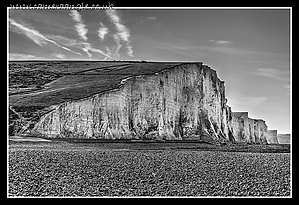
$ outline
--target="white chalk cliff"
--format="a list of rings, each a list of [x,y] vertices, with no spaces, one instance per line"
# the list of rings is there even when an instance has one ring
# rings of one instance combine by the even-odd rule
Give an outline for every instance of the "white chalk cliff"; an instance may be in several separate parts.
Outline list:
[[[225,90],[224,82],[217,77],[216,71],[201,63],[182,63],[170,68],[163,69],[155,73],[131,76],[121,80],[117,88],[105,91],[77,100],[69,101],[50,106],[51,111],[43,115],[31,129],[26,131],[26,133],[52,138],[112,139],[140,139],[173,140],[198,140],[220,142],[230,141],[241,142],[266,143],[267,127],[265,121],[248,118],[248,113],[233,113],[230,107],[226,105]]]

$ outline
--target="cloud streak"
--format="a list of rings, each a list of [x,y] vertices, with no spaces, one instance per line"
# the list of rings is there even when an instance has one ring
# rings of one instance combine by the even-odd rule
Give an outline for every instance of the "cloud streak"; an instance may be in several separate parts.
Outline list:
[[[228,101],[228,105],[235,109],[239,111],[242,111],[242,109],[250,108],[258,106],[261,106],[267,99],[267,97],[263,96],[251,96],[245,95],[241,93],[235,92],[230,92],[228,96],[227,95]]]
[[[289,79],[289,72],[287,71],[283,71],[272,68],[259,68],[257,69],[256,69],[252,72],[248,72],[248,73],[256,75],[265,77],[272,78],[279,80],[288,81]]]
[[[48,43],[51,43],[63,49],[78,55],[82,56],[82,54],[74,51],[70,49],[65,47],[58,44],[54,41],[49,39],[42,34],[38,31],[32,28],[29,28],[21,24],[10,18],[9,21],[11,25],[15,26],[15,28],[16,29],[12,30],[20,34],[24,34],[26,36],[38,45],[42,47]]]
[[[70,47],[74,46],[78,44],[78,41],[74,39],[71,39],[61,35],[56,35],[48,34],[44,36],[51,40],[58,42],[61,44],[65,45],[66,46],[70,46]]]
[[[107,60],[108,56],[110,57],[108,58],[112,58],[112,53],[110,49],[108,49],[110,48],[106,46],[106,48],[107,54],[106,52],[107,57],[106,57],[102,60]]]
[[[87,39],[86,35],[88,31],[88,28],[87,30],[86,26],[83,21],[82,18],[81,14],[77,11],[75,10],[71,10],[69,15],[70,15],[75,22],[77,22],[77,24],[75,26],[77,32],[80,37],[85,41],[87,41],[88,37]]]
[[[91,44],[87,42],[83,41],[80,41],[73,39],[68,38],[64,36],[58,35],[47,35],[47,37],[54,40],[59,42],[64,45],[72,47],[75,47],[81,49],[86,53],[89,58],[93,57],[92,56],[91,52],[93,52],[98,53],[102,55],[107,59],[107,58],[115,60],[109,53],[110,52],[106,53],[105,52],[99,49],[93,48]]]
[[[19,33],[17,34],[22,34],[26,36],[31,40],[38,45],[42,47],[43,46],[47,44],[47,41],[43,35],[39,32],[38,31],[31,28],[29,28],[19,23],[18,23],[14,20],[10,18],[9,20],[10,24],[14,27],[10,27],[10,29],[14,32]]]
[[[212,40],[214,39],[210,40],[210,42],[211,42],[218,45],[229,45],[233,43],[232,41],[217,40]]]
[[[119,56],[119,51],[122,46],[120,38],[118,34],[114,34],[113,37],[115,42],[117,46],[115,52],[117,56],[118,58]]]
[[[156,20],[156,17],[155,16],[151,16],[146,18],[149,20]]]
[[[102,42],[104,40],[106,35],[109,33],[109,29],[107,27],[106,28],[104,24],[100,22],[100,27],[98,31],[98,36]]]
[[[129,30],[122,22],[116,11],[117,10],[112,10],[108,9],[110,10],[106,10],[106,13],[109,18],[110,21],[115,25],[117,32],[117,33],[113,35],[113,37],[117,45],[117,50],[116,48],[117,55],[119,55],[118,52],[122,46],[122,42],[124,42],[126,45],[127,51],[127,55],[131,57],[133,57],[133,50],[130,41],[130,32]]]
[[[42,57],[40,57],[28,54],[16,53],[9,53],[9,60],[32,60],[41,59],[45,59]]]
[[[59,54],[55,53],[51,55],[55,56],[57,58],[62,59],[66,59],[66,56],[62,54]]]
[[[101,55],[105,56],[105,59],[109,58],[114,59],[111,55],[107,55],[106,53],[99,49],[92,47],[92,45],[88,42],[87,41],[88,39],[86,35],[88,31],[88,30],[82,19],[82,18],[81,14],[77,11],[75,10],[71,10],[69,15],[70,15],[73,20],[78,23],[75,26],[75,28],[79,36],[83,41],[77,42],[71,41],[68,42],[74,45],[72,46],[80,46],[82,50],[86,53],[89,58],[93,57],[90,51],[101,54]],[[100,28],[98,31],[98,35],[101,40],[104,40],[105,35],[108,33],[108,28],[105,27],[104,24],[100,23]]]
[[[171,40],[167,41],[163,40],[163,41],[155,39],[156,40],[148,39],[142,39],[142,43],[144,43],[144,46],[150,47],[153,49],[161,49],[166,50],[170,52],[179,53],[183,54],[184,56],[188,55],[193,56],[195,53],[198,59],[198,56],[210,55],[210,53],[216,53],[235,56],[249,55],[253,56],[262,55],[266,57],[277,57],[275,56],[280,57],[284,55],[285,54],[274,53],[247,48],[234,46],[233,45],[229,46],[223,46],[215,44],[209,45],[203,45],[194,43],[186,42],[181,42],[180,39]]]

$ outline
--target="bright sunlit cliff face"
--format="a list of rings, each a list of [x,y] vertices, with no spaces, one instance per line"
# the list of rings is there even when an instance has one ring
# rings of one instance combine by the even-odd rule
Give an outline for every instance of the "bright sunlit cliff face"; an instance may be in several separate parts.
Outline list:
[[[191,61],[204,62],[216,70],[220,79],[225,81],[226,93],[228,104],[235,111],[248,111],[251,118],[261,118],[266,120],[269,129],[276,129],[280,133],[290,133],[290,127],[290,14],[288,9],[229,10],[225,9],[217,10],[137,10],[133,9],[123,10],[83,10],[79,12],[75,10],[11,10],[8,15],[9,19],[9,60],[45,60],[49,59],[62,60],[135,60],[160,61]]]

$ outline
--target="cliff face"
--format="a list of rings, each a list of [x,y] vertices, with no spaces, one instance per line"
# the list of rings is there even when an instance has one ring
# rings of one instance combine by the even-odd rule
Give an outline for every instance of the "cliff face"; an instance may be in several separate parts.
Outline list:
[[[278,142],[280,144],[290,144],[291,142],[291,135],[289,134],[277,134]]]
[[[200,140],[218,142],[227,141],[244,142],[265,143],[267,126],[264,121],[249,118],[247,112],[241,113],[232,112],[230,107],[226,105],[225,90],[224,82],[217,77],[216,71],[201,63],[180,63],[168,68],[157,70],[152,73],[125,77],[119,82],[119,86],[78,100],[72,100],[47,107],[47,113],[42,115],[35,125],[25,131],[28,133],[51,138],[76,138],[99,139],[140,139],[173,140]]]
[[[278,144],[277,130],[267,130],[267,143],[270,144]]]
[[[236,142],[238,142],[267,143],[266,137],[267,135],[267,126],[264,120],[256,119],[252,119],[248,117],[248,112],[232,112],[232,116],[231,120],[228,121],[228,125]]]
[[[75,101],[64,103],[55,107],[53,111],[43,116],[33,129],[33,132],[47,136],[60,137],[95,138],[116,139],[120,138],[131,139],[182,139],[186,140],[190,139],[219,140],[223,140],[228,139],[225,112],[225,93],[224,82],[218,79],[216,72],[208,67],[200,63],[194,64],[181,65],[171,69],[163,71],[154,75],[145,75],[132,77],[122,80],[120,88],[105,93],[97,94],[87,98]]]
[[[253,142],[257,143],[261,143],[266,144],[267,142],[267,138],[266,140],[267,134],[267,126],[264,120],[258,119],[254,119],[254,133],[255,141]]]

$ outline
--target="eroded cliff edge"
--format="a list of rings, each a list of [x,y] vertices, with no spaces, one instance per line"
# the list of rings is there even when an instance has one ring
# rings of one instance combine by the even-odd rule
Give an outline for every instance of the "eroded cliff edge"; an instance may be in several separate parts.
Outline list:
[[[181,63],[164,69],[160,69],[155,73],[135,75],[120,79],[118,85],[111,90],[107,90],[81,99],[69,101],[50,106],[34,125],[22,130],[23,134],[27,134],[52,138],[122,139],[188,140],[197,140],[219,142],[228,141],[243,142],[266,143],[267,127],[264,120],[249,119],[248,114],[233,113],[230,107],[226,105],[225,90],[224,82],[219,79],[215,70],[202,63]]]

